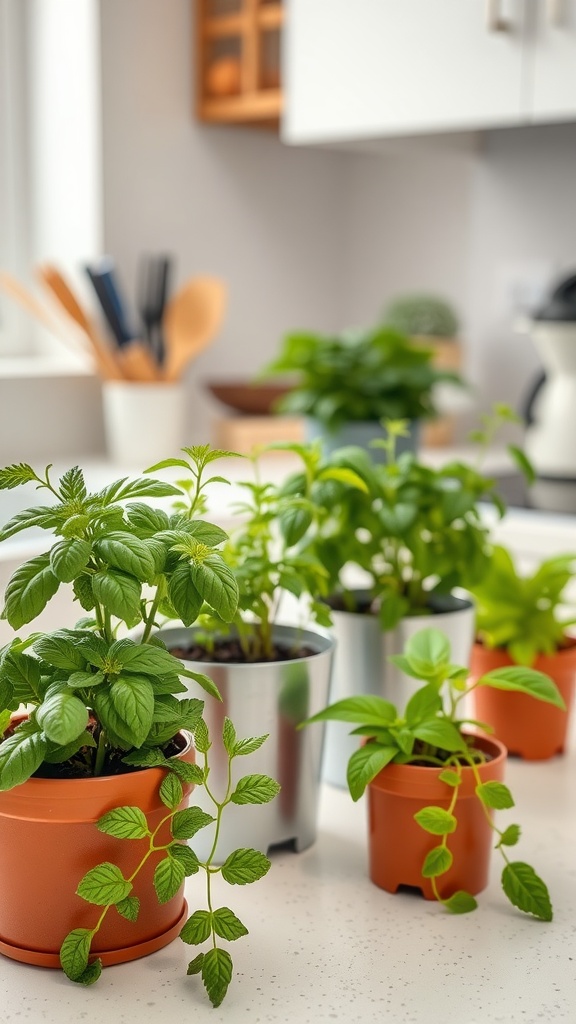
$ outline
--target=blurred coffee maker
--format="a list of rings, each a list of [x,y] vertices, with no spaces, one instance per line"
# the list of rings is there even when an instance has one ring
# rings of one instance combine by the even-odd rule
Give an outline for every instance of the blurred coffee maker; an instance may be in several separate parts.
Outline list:
[[[530,491],[530,502],[535,507],[552,511],[576,513],[576,273],[560,281],[542,308],[537,311],[532,320],[531,335],[545,370],[532,392],[526,410],[527,427],[525,441],[525,450],[535,469],[536,480]]]

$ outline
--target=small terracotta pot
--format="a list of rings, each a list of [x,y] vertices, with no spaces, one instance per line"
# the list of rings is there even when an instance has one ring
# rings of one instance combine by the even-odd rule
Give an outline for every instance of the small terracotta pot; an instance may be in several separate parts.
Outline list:
[[[567,638],[565,646],[552,655],[538,655],[533,667],[537,670],[549,675],[557,685],[566,705],[566,711],[522,693],[504,691],[482,686],[472,692],[475,718],[492,726],[496,735],[506,746],[509,752],[529,760],[544,760],[564,752],[576,680],[576,639]],[[470,665],[472,682],[493,669],[514,665],[509,655],[501,649],[489,649],[477,642],[473,648]]]
[[[379,773],[368,788],[369,828],[369,870],[371,880],[382,889],[394,894],[401,885],[419,889],[426,899],[435,899],[430,879],[422,877],[422,866],[429,851],[440,844],[442,838],[425,832],[414,819],[414,814],[430,805],[448,809],[454,790],[439,779],[440,769],[410,765],[390,764]],[[455,813],[458,823],[457,829],[448,838],[448,847],[453,855],[453,864],[449,871],[437,879],[438,892],[446,899],[460,889],[475,895],[488,885],[490,856],[494,838],[482,806],[475,792],[476,781],[472,768],[464,767]],[[490,756],[490,760],[477,767],[482,782],[503,780],[506,749],[499,741],[479,734],[475,739],[476,746]]]
[[[65,936],[72,928],[93,927],[100,910],[76,895],[76,889],[85,872],[106,860],[119,866],[126,878],[132,873],[149,846],[147,840],[118,840],[99,831],[94,823],[105,813],[124,804],[142,808],[153,831],[168,812],[157,794],[165,772],[156,768],[121,775],[83,779],[61,780],[34,778],[0,795],[0,952],[15,960],[40,966],[60,968],[59,950]],[[105,965],[134,960],[165,946],[177,936],[188,913],[182,888],[169,902],[159,905],[153,886],[154,869],[164,853],[153,854],[135,881],[132,893],[142,901],[137,922],[129,922],[111,908],[92,946]],[[176,757],[191,762],[195,761],[191,735],[185,734],[186,746]],[[167,843],[170,837],[168,827],[158,835]],[[192,787],[184,785],[185,804]]]

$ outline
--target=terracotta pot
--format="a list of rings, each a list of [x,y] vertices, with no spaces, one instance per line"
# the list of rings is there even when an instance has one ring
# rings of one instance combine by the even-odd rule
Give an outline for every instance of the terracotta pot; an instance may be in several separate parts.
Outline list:
[[[410,765],[391,764],[382,770],[368,787],[369,829],[369,869],[371,880],[382,889],[394,894],[401,885],[419,889],[426,899],[434,899],[431,880],[422,877],[422,866],[428,852],[441,842],[441,837],[426,833],[413,818],[423,808],[432,805],[447,809],[453,794],[452,788],[439,779],[440,769]],[[448,847],[453,855],[453,864],[449,871],[437,879],[437,888],[444,899],[461,889],[474,894],[483,890],[488,882],[490,857],[494,839],[482,806],[475,793],[476,782],[472,768],[464,767],[455,813],[459,826],[448,838]],[[506,750],[502,743],[492,738],[478,735],[475,744],[493,759],[477,767],[483,782],[503,779]]]
[[[564,752],[571,709],[576,681],[576,639],[567,639],[567,645],[555,654],[538,656],[532,667],[550,676],[556,683],[566,704],[566,711],[524,694],[481,687],[473,692],[474,717],[492,726],[496,735],[506,746],[509,752],[529,760],[544,760]],[[472,681],[494,669],[515,664],[506,652],[499,649],[491,650],[477,642],[473,647],[470,665]]]
[[[107,860],[119,866],[126,878],[133,872],[148,847],[148,840],[119,840],[101,833],[94,824],[103,814],[124,804],[141,807],[153,831],[167,812],[157,793],[165,773],[160,769],[148,769],[123,775],[77,780],[32,779],[0,796],[0,951],[12,959],[39,966],[60,968],[59,950],[65,936],[72,928],[93,927],[99,910],[74,893],[85,872]],[[137,922],[129,922],[111,908],[92,947],[106,965],[133,960],[164,947],[177,936],[188,913],[182,889],[168,902],[159,906],[153,885],[153,871],[163,854],[153,854],[135,882],[132,894],[139,897],[141,905]],[[195,755],[190,734],[185,734],[186,746],[177,757],[193,763]],[[159,835],[169,842],[168,828]],[[185,786],[185,804],[192,787]]]

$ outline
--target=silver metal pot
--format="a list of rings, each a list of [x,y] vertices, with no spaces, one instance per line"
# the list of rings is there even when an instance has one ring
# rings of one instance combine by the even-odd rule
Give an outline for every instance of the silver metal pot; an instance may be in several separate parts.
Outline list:
[[[352,696],[375,694],[389,700],[402,712],[409,698],[423,684],[408,676],[388,661],[389,656],[402,653],[407,640],[421,629],[433,627],[442,631],[450,641],[453,664],[468,665],[474,636],[475,613],[472,602],[451,596],[430,599],[431,614],[405,617],[394,629],[383,632],[375,615],[334,610],[332,632],[337,644],[330,690],[330,703]],[[339,787],[346,787],[346,769],[349,758],[359,745],[359,738],[348,735],[353,726],[339,722],[329,722],[327,727],[324,745],[322,773],[324,780]],[[364,592],[356,591],[358,598],[369,596]]]
[[[234,783],[246,774],[266,774],[280,782],[281,792],[271,803],[260,805],[227,805],[223,814],[216,859],[220,863],[234,850],[241,847],[255,848],[265,853],[271,846],[290,843],[298,853],[315,842],[324,729],[317,725],[298,731],[297,724],[327,706],[334,641],[317,633],[280,625],[274,629],[274,639],[287,646],[309,647],[315,654],[282,662],[228,663],[184,661],[187,668],[210,676],[220,691],[222,703],[210,698],[194,681],[182,677],[191,695],[205,700],[204,717],[211,737],[209,786],[218,800],[226,793],[228,760],[222,742],[222,729],[225,716],[232,721],[239,739],[270,734],[261,748],[248,756],[235,758],[232,766]],[[158,634],[169,649],[192,644],[200,631],[194,627],[163,628]],[[195,853],[203,860],[210,852],[215,826],[208,826],[193,839]],[[211,814],[214,809],[203,788],[199,786],[190,800]]]

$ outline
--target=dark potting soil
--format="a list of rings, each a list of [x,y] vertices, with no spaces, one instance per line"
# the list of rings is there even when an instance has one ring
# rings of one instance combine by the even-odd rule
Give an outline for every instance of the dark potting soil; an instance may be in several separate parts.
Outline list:
[[[56,779],[77,779],[92,778],[91,759],[94,754],[94,748],[83,747],[73,757],[66,761],[55,764],[43,763],[34,774],[33,778]],[[110,750],[107,756],[104,770],[100,777],[117,776],[146,770],[142,767],[125,764],[122,759],[127,751],[115,750]],[[186,742],[185,737],[179,734],[171,740],[162,748],[162,752],[166,758],[172,757],[184,749]],[[90,725],[87,731],[91,731]]]
[[[209,663],[234,664],[245,664],[261,660],[247,658],[237,638],[226,638],[215,642],[214,647],[209,649],[200,644],[192,644],[188,646],[178,646],[170,648],[170,653],[180,660]],[[308,657],[317,653],[311,648],[306,646],[294,647],[280,644],[276,644],[273,649],[273,657],[267,660],[271,662],[279,662]]]

